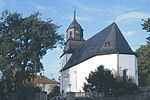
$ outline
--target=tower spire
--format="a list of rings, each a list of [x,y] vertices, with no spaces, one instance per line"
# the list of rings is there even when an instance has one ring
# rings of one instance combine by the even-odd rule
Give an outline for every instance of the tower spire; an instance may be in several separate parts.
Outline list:
[[[76,17],[76,11],[74,9],[74,20]]]

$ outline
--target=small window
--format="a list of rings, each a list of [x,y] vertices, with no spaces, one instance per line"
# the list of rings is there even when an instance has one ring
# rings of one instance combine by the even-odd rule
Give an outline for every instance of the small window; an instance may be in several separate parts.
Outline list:
[[[72,37],[72,30],[70,33],[70,37]]]
[[[110,46],[110,42],[106,42],[105,45],[105,47],[109,47]]]

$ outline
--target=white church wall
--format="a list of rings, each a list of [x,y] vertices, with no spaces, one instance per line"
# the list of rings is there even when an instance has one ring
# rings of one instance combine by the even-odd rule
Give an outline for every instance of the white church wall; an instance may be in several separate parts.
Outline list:
[[[104,67],[116,72],[117,72],[117,67],[119,64],[120,71],[119,71],[121,74],[124,69],[128,69],[127,74],[128,75],[134,77],[136,83],[138,86],[138,79],[137,64],[137,60],[135,55],[119,54],[110,54],[106,55],[98,55],[91,58],[78,64],[73,67],[70,68],[66,70],[61,73],[63,78],[61,82],[61,92],[63,89],[64,93],[69,92],[83,92],[83,85],[85,81],[86,83],[85,77],[89,77],[88,76],[91,71],[95,71],[96,68],[100,65],[104,65]]]
[[[73,34],[71,35],[74,39],[74,29],[68,29],[68,39],[70,36],[70,32]]]
[[[82,86],[83,88],[83,83],[86,82],[85,77],[89,77],[88,76],[91,71],[95,71],[95,69],[100,65],[104,65],[106,69],[107,68],[111,70],[117,70],[117,54],[111,54],[107,55],[101,55],[95,56],[83,62],[78,64],[73,67],[62,72],[63,78],[68,75],[68,78],[64,79],[61,80],[62,84],[63,87],[60,88],[66,93],[67,92],[83,92]],[[63,81],[65,80],[67,82],[62,82]]]
[[[64,95],[66,92],[70,92],[71,91],[69,87],[70,82],[69,81],[69,77],[70,79],[69,73],[70,69],[68,69],[62,72],[61,73],[60,87],[60,92],[61,94],[63,90]]]
[[[72,55],[71,53],[67,53],[69,54],[65,54],[59,59],[61,60],[60,64],[61,68],[62,69],[68,61]]]
[[[120,54],[119,54],[118,58],[120,71],[122,73],[124,69],[127,69],[127,74],[129,77],[133,77],[135,82],[136,82],[137,86],[138,84],[138,72],[137,63],[137,59],[135,55]]]

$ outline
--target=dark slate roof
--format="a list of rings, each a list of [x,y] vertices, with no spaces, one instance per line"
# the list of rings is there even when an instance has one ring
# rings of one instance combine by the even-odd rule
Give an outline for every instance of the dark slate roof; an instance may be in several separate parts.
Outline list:
[[[83,30],[79,23],[77,22],[75,16],[73,20],[73,21],[70,25],[67,30],[73,28],[78,28],[82,30]]]
[[[92,57],[96,55],[113,54],[117,53],[122,54],[135,54],[131,49],[121,32],[116,24],[117,23],[113,23],[107,27],[89,39],[78,48],[73,54],[70,59],[67,63],[62,70],[65,70],[69,68],[74,66],[75,65]]]

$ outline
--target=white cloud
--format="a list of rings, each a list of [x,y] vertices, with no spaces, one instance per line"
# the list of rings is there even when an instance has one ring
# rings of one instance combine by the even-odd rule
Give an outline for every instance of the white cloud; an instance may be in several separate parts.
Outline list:
[[[124,22],[122,21],[128,22],[132,22],[140,20],[145,18],[150,17],[150,14],[149,13],[141,12],[128,12],[130,13],[123,14],[121,15],[116,18],[116,22]]]
[[[35,3],[31,3],[36,9],[44,11],[49,11],[54,13],[58,12],[55,10],[55,8],[48,7],[40,5]]]
[[[6,9],[10,10],[16,7],[16,0],[10,0],[4,1],[6,0],[0,0],[0,12],[4,11],[2,10],[8,10]]]
[[[92,16],[77,16],[77,18],[75,18],[79,21],[82,21],[91,22],[95,20],[96,19]],[[73,16],[61,16],[61,18],[71,20],[73,20]]]
[[[111,18],[111,20],[108,20],[104,22],[110,23],[119,21],[118,20],[118,16],[123,15],[126,13],[135,11],[137,8],[133,7],[128,7],[116,5],[117,6],[113,6],[109,8],[105,9],[103,13],[105,14],[103,15],[109,18]]]
[[[80,16],[77,18],[81,21],[86,21],[91,22],[95,20],[95,18],[91,16],[86,16],[84,17]]]
[[[76,0],[68,0],[71,1],[73,6],[76,8],[78,8],[86,11],[97,12],[102,12],[103,10],[99,8],[93,7],[88,6]]]
[[[35,8],[39,9],[40,10],[47,10],[47,8],[43,6],[35,4],[33,4]]]
[[[134,31],[130,31],[126,32],[124,32],[122,33],[126,36],[131,36],[136,34],[138,32]]]

